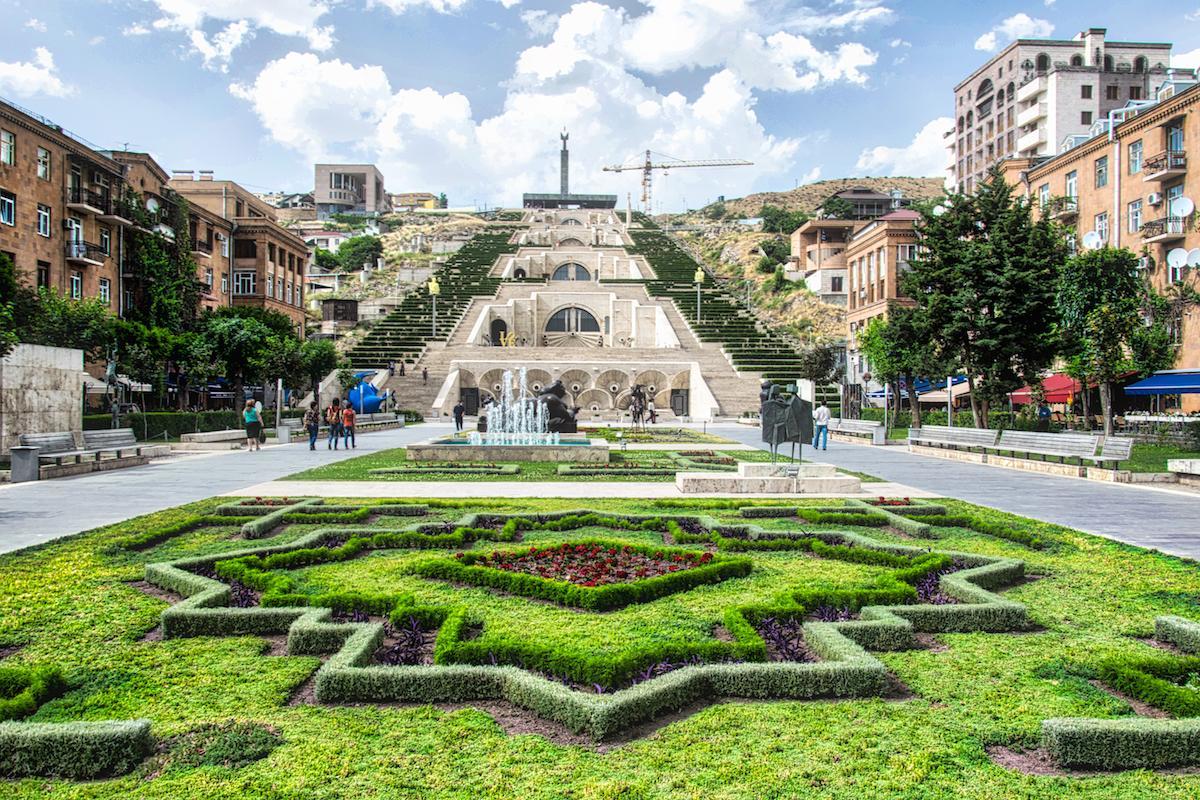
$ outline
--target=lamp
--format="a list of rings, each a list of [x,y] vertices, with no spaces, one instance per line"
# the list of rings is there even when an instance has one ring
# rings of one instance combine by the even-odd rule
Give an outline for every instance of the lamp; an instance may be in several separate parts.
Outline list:
[[[427,286],[432,302],[432,326],[431,339],[436,339],[437,335],[437,299],[440,293],[440,285],[436,278],[431,275]]]
[[[703,268],[697,267],[694,276],[694,281],[696,285],[696,297],[697,301],[696,314],[696,321],[698,326],[701,320],[701,288],[705,280],[706,276]]]

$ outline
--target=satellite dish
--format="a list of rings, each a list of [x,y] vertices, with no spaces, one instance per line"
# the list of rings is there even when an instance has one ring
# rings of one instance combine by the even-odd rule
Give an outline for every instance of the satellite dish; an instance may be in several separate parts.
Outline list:
[[[1171,215],[1178,217],[1186,217],[1192,214],[1195,209],[1195,204],[1190,198],[1181,196],[1172,200],[1170,207]]]
[[[1098,249],[1102,244],[1102,237],[1095,231],[1089,231],[1082,236],[1082,244],[1089,249]]]
[[[1188,252],[1187,265],[1190,267],[1195,267],[1200,266],[1200,248],[1194,248]]]
[[[1188,263],[1189,251],[1183,248],[1174,248],[1167,253],[1167,264],[1173,268],[1180,268],[1184,266]]]

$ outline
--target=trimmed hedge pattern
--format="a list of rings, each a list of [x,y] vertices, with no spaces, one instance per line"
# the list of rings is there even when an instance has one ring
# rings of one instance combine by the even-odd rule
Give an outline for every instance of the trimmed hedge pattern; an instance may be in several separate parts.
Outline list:
[[[45,702],[61,695],[67,688],[61,672],[57,667],[45,666],[34,667],[28,666],[0,666],[0,721],[6,721],[22,719],[31,715]]]
[[[135,721],[55,723],[0,723],[0,775],[12,778],[35,777],[58,777],[79,780],[88,780],[127,773],[138,765],[153,750],[154,744],[148,719]]]

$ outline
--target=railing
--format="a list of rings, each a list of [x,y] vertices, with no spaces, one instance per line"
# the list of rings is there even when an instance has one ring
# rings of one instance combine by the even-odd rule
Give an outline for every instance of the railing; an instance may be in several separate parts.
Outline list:
[[[109,197],[82,186],[73,186],[67,188],[67,203],[70,205],[84,205],[105,212],[107,211],[109,204]]]
[[[1078,213],[1078,203],[1077,198],[1066,196],[1052,199],[1047,205],[1046,212],[1050,217],[1070,216]]]
[[[192,243],[192,248],[194,252],[198,252],[210,255],[213,253],[213,243],[205,240],[194,239]]]
[[[133,221],[136,216],[137,204],[124,200],[111,200],[108,207],[105,210],[105,215],[110,216],[118,217],[125,220]]]
[[[70,260],[84,260],[102,262],[109,256],[99,245],[82,241],[70,241],[64,244],[64,250],[66,258]]]
[[[1166,235],[1182,235],[1186,233],[1188,225],[1188,218],[1175,216],[1162,218],[1145,222],[1139,230],[1144,240]]]
[[[1145,174],[1153,174],[1167,171],[1186,170],[1187,159],[1185,151],[1179,150],[1169,150],[1146,159],[1143,164],[1143,170]]]

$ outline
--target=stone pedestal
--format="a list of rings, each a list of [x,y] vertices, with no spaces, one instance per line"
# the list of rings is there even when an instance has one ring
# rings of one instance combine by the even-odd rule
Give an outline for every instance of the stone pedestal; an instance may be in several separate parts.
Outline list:
[[[837,472],[835,466],[826,464],[752,463],[742,462],[737,473],[716,473],[712,472],[676,473],[676,484],[679,491],[686,494],[701,493],[756,494],[862,494],[861,482],[859,478]]]
[[[562,462],[596,464],[608,464],[609,444],[605,439],[588,439],[583,436],[576,437],[568,435],[563,437],[563,443],[558,445],[471,445],[460,439],[444,438],[410,445],[406,448],[408,459],[412,461],[480,462]]]

